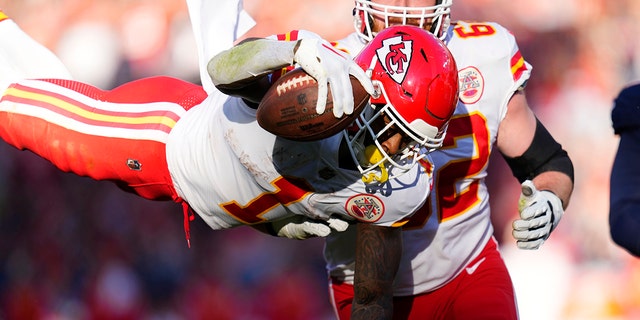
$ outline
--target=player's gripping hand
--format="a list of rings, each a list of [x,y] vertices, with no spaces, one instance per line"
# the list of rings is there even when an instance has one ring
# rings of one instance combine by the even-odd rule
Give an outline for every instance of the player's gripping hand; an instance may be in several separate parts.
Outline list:
[[[353,75],[370,95],[374,95],[374,88],[370,79],[362,69],[346,54],[333,48],[331,44],[321,39],[311,38],[306,38],[298,41],[294,50],[294,61],[311,76],[316,79],[318,86],[318,98],[316,108],[316,113],[321,114],[325,111],[328,92],[328,86],[330,84],[333,102],[333,114],[336,118],[340,118],[344,114],[351,114],[354,109],[354,105],[352,89],[349,75]]]
[[[296,216],[272,222],[271,225],[275,234],[279,237],[284,237],[292,239],[302,240],[315,237],[326,237],[333,231],[341,232],[346,230],[349,225],[348,221],[336,218],[330,218],[326,221],[316,220],[312,220],[302,216]]]
[[[521,249],[538,249],[550,235],[558,224],[563,214],[563,208],[561,200],[553,193],[545,190],[541,191],[537,190],[532,181],[527,180],[521,184],[522,190],[520,197],[518,206],[520,215],[520,219],[514,221],[512,235],[517,241],[517,246]]]

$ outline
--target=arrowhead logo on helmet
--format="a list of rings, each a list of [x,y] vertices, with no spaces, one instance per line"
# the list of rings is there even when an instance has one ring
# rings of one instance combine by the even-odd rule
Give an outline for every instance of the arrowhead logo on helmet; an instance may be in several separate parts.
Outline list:
[[[412,41],[404,40],[400,35],[395,37],[389,38],[382,41],[382,47],[376,50],[377,57],[382,63],[384,69],[395,82],[399,84],[403,82],[407,73],[412,55]]]

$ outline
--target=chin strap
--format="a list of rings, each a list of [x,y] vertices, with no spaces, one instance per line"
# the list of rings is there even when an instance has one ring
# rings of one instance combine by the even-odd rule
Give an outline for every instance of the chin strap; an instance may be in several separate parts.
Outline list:
[[[388,181],[389,176],[386,168],[383,162],[378,165],[380,169],[380,175],[373,172],[362,176],[363,182],[368,184],[376,181],[380,183],[384,183]],[[380,162],[383,158],[382,154],[379,150],[375,145],[370,145],[365,148],[364,153],[370,164],[374,164]]]

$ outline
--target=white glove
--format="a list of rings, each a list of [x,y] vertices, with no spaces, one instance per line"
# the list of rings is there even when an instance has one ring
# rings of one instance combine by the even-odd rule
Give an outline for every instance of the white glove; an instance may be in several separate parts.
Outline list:
[[[523,249],[538,249],[550,235],[558,224],[563,214],[563,208],[561,200],[553,193],[545,190],[541,191],[537,190],[532,181],[527,180],[522,183],[522,192],[520,196],[518,207],[521,219],[514,221],[512,225],[513,229],[512,234],[517,241],[518,248]]]
[[[340,118],[344,114],[350,115],[354,109],[353,94],[349,75],[353,75],[361,83],[363,87],[370,95],[374,95],[374,88],[370,78],[366,74],[347,54],[335,49],[327,42],[321,39],[311,38],[300,39],[294,50],[294,61],[318,82],[318,98],[316,108],[316,112],[320,114],[324,113],[326,105],[326,101],[328,93],[328,86],[330,84],[333,102],[333,113],[336,118]]]
[[[333,231],[341,232],[346,230],[349,225],[348,221],[336,218],[330,218],[326,221],[312,220],[303,216],[296,216],[272,222],[272,227],[278,237],[285,237],[291,239],[303,240],[314,237],[326,237]]]

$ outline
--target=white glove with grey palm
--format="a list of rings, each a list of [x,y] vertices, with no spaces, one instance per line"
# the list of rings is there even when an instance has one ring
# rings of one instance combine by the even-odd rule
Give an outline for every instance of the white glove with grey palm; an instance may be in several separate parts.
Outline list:
[[[545,190],[538,191],[532,181],[526,180],[521,185],[522,191],[519,201],[518,207],[520,219],[514,221],[512,225],[513,229],[512,234],[517,241],[518,248],[523,249],[538,249],[550,235],[559,223],[564,211],[561,200],[552,192]]]
[[[316,220],[312,220],[302,216],[295,216],[293,217],[271,222],[271,226],[275,235],[291,239],[302,240],[315,237],[327,237],[332,231],[340,232],[345,231],[349,225],[347,221],[337,218],[330,218],[326,221]]]

